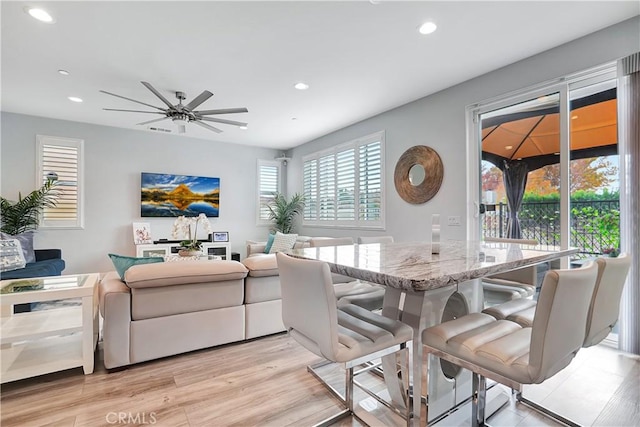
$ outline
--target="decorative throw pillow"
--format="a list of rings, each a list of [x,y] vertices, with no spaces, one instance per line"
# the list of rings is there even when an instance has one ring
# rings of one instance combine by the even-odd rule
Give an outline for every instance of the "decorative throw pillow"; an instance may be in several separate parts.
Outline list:
[[[288,250],[292,249],[296,241],[298,234],[284,234],[277,231],[273,243],[268,253],[274,253]]]
[[[124,280],[124,276],[126,271],[131,267],[135,265],[142,264],[163,262],[165,260],[161,257],[144,257],[140,258],[124,256],[113,254],[108,254],[121,279]]]
[[[0,240],[0,272],[10,271],[22,268],[24,268],[26,264],[20,242],[16,239]]]
[[[9,239],[15,239],[19,241],[21,246],[24,257],[26,263],[31,263],[35,262],[35,253],[33,247],[33,241],[34,231],[27,231],[14,236],[6,233],[0,232],[0,239],[6,240]]]
[[[273,234],[269,234],[268,238],[264,251],[265,254],[269,254],[271,252],[269,252],[273,244],[275,237],[275,235]]]

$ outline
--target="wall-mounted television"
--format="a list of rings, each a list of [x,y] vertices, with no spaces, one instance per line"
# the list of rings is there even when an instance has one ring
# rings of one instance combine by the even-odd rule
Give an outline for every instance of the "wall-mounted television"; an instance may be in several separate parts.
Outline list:
[[[218,217],[220,200],[220,178],[180,175],[141,172],[141,217],[165,217],[196,216],[203,212],[207,217]]]

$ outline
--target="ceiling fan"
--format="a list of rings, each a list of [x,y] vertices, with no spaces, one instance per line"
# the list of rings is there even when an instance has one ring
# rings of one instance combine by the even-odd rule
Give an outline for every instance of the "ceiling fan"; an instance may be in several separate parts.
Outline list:
[[[185,133],[187,123],[192,123],[217,133],[221,133],[222,130],[203,122],[214,122],[242,127],[246,127],[247,123],[208,117],[204,117],[211,115],[239,113],[244,113],[248,112],[247,108],[234,108],[207,110],[194,110],[214,94],[206,90],[192,100],[186,105],[182,105],[182,101],[186,99],[186,94],[179,91],[175,93],[176,97],[179,101],[177,105],[172,105],[165,97],[148,82],[142,81],[141,83],[162,101],[168,108],[163,108],[155,106],[139,101],[119,95],[102,90],[100,92],[150,107],[160,111],[153,111],[131,110],[104,108],[104,110],[111,111],[134,112],[138,113],[159,114],[164,115],[164,117],[138,123],[136,125],[144,125],[171,119],[178,127],[178,133]]]

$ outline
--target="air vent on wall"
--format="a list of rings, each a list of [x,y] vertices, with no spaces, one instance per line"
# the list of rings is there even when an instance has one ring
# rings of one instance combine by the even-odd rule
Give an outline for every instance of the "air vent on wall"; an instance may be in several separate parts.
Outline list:
[[[168,129],[151,126],[149,126],[148,129],[154,131],[161,132],[170,133],[173,131],[169,129]]]

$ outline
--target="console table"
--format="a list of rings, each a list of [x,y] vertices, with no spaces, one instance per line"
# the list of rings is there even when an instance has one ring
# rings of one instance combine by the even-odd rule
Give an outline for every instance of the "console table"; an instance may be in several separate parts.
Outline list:
[[[40,278],[8,280],[0,281],[1,322],[0,327],[1,382],[3,383],[82,366],[85,374],[91,374],[94,369],[94,352],[98,336],[97,283],[99,274],[92,274],[45,277]],[[58,308],[13,314],[13,305],[17,304],[56,300],[74,299],[81,298],[82,305],[74,307]]]
[[[148,257],[155,256],[164,257],[178,253],[179,243],[160,243],[156,244],[146,244],[136,245],[136,257]],[[203,254],[209,256],[218,256],[225,260],[231,260],[231,251],[229,242],[202,242],[202,248]]]

